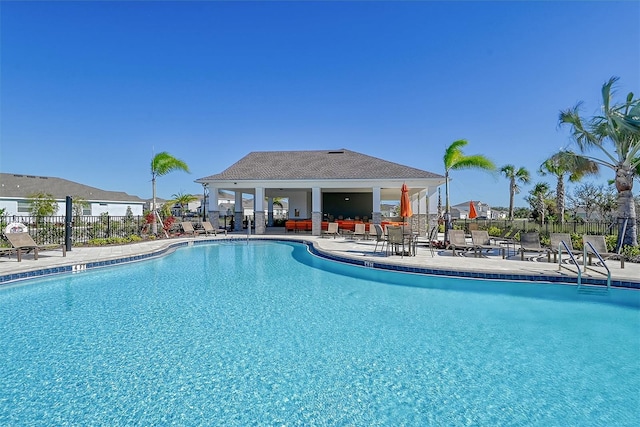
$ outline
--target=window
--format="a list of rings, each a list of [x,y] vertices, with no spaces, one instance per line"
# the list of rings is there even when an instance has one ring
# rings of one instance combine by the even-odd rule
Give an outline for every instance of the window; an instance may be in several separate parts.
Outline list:
[[[31,207],[31,203],[28,201],[18,201],[17,204],[17,212],[20,213],[30,213]]]

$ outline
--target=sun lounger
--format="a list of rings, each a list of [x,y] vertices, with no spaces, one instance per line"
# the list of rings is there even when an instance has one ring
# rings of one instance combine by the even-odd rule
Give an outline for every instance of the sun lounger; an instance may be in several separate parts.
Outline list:
[[[34,260],[37,260],[40,251],[61,249],[64,257],[66,257],[66,246],[63,244],[38,245],[27,232],[19,232],[15,233],[6,233],[5,236],[17,254],[17,261],[22,262],[22,255],[33,251],[34,255]]]
[[[597,251],[601,258],[605,261],[612,257],[619,257],[621,264],[621,268],[624,268],[624,257],[616,253],[612,253],[608,251],[605,238],[603,235],[583,235],[584,248],[588,258],[588,264],[591,265],[594,253],[593,252],[592,247]],[[591,243],[590,247],[587,243]]]
[[[198,229],[198,230],[194,229],[193,224],[192,222],[182,222],[181,224],[184,234],[193,236],[194,238],[197,235],[205,233],[205,231],[203,230]]]
[[[12,253],[17,253],[17,251],[15,248],[11,247],[0,247],[0,256],[5,256],[10,257]]]
[[[329,235],[333,235],[334,239],[338,236],[339,232],[338,234],[339,224],[336,222],[329,222],[327,226],[327,230],[322,230],[321,234],[322,236]]]
[[[218,232],[225,233],[223,234],[227,235],[227,230],[225,229],[218,229],[216,230],[210,222],[211,221],[203,221],[202,224],[205,236],[206,235],[212,234],[216,236]]]
[[[539,233],[535,232],[524,232],[520,234],[520,247],[518,251],[521,255],[521,260],[525,260],[525,253],[529,253],[533,252],[541,256],[541,255],[548,254],[548,249],[543,247],[540,242]]]
[[[472,239],[472,243],[481,254],[483,250],[490,251],[496,250],[501,253],[503,260],[505,257],[505,249],[503,245],[497,244],[492,244],[488,232],[485,230],[472,230],[471,233]]]
[[[452,253],[455,257],[457,250],[461,250],[464,253],[474,250],[474,256],[478,256],[478,250],[476,246],[472,243],[468,243],[465,235],[463,230],[459,230],[451,229],[449,232],[449,236],[450,242],[446,249],[452,249]]]
[[[550,246],[549,251],[548,258],[549,262],[551,254],[553,254],[553,263],[557,262],[557,257],[559,253],[559,247],[562,252],[567,250],[576,257],[582,257],[582,251],[574,250],[571,237],[569,233],[550,233]],[[567,248],[562,244],[563,241]]]
[[[354,230],[351,236],[354,239],[358,238],[363,239],[367,239],[368,236],[366,230],[366,225],[363,223],[356,223],[354,227]]]

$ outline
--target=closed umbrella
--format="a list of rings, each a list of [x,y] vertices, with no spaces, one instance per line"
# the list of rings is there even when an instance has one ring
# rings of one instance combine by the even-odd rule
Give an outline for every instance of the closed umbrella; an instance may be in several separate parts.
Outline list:
[[[404,234],[404,226],[405,218],[411,217],[413,215],[412,210],[411,203],[409,197],[408,188],[405,182],[401,188],[400,212],[402,218],[403,226],[402,224],[403,236]],[[403,253],[404,251],[404,240],[403,241]],[[404,235],[403,238],[404,239]]]
[[[474,204],[473,201],[470,201],[469,212],[469,219],[475,219],[478,215]]]
[[[405,217],[410,217],[413,215],[410,201],[407,186],[404,182],[401,189],[400,212],[400,213],[403,218],[403,223]]]

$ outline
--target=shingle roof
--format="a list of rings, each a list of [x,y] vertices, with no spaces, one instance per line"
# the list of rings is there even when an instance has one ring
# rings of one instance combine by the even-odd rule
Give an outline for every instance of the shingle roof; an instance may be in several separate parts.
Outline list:
[[[136,196],[132,196],[123,192],[111,191],[107,191],[59,178],[5,173],[0,173],[0,197],[11,198],[27,198],[35,193],[42,193],[51,194],[53,198],[58,200],[63,199],[68,195],[74,197],[80,197],[88,201],[114,201],[144,203],[144,200]]]
[[[221,173],[202,178],[202,180],[283,180],[306,179],[366,179],[445,178],[441,175],[406,166],[345,149],[333,150],[285,151],[252,152],[247,155]]]

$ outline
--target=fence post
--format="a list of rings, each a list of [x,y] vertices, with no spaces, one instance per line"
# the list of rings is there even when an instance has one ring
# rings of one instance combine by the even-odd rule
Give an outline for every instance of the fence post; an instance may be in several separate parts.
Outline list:
[[[65,247],[66,251],[72,251],[72,221],[73,217],[72,200],[72,196],[66,196],[65,227]]]

